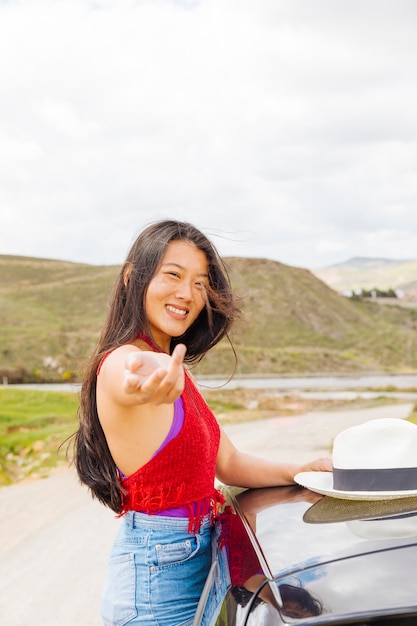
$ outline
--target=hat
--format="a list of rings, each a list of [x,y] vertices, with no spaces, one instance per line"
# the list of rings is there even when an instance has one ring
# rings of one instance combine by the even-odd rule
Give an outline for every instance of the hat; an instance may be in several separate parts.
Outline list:
[[[359,520],[377,520],[383,518],[392,518],[406,515],[413,512],[417,513],[417,496],[382,500],[356,500],[336,498],[329,496],[325,496],[308,508],[303,515],[303,521],[312,524],[342,522],[347,522]]]
[[[405,420],[393,418],[371,420],[343,431],[335,437],[332,451],[333,472],[303,472],[295,475],[295,481],[310,490],[337,498],[359,500],[377,500],[417,496],[417,425]]]

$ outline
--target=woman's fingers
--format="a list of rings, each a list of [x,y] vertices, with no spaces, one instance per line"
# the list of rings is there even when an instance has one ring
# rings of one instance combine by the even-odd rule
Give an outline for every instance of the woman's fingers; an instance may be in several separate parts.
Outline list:
[[[160,384],[162,396],[165,392],[169,396],[173,394],[177,397],[182,392],[184,385],[184,370],[183,363],[186,350],[184,345],[181,344],[176,346],[171,356],[170,362],[166,370],[166,374]]]
[[[152,352],[146,352],[136,351],[131,353],[126,357],[125,369],[130,372],[142,377],[144,380],[156,370],[160,368],[160,362],[157,360]]]
[[[173,363],[177,363],[182,365],[183,363],[186,352],[186,346],[183,344],[178,344],[174,349],[171,356],[171,360]]]
[[[179,344],[174,350],[171,356],[167,369],[161,369],[154,373],[142,386],[143,391],[150,394],[155,404],[174,402],[182,392],[184,387],[184,369],[183,364],[186,348],[183,344]]]
[[[151,402],[157,404],[173,402],[182,392],[184,385],[184,371],[183,364],[186,348],[183,344],[179,344],[174,350],[167,364],[167,367],[161,367],[160,363],[153,353],[149,352],[135,352],[128,356],[126,360],[126,367],[123,385],[123,390],[129,394],[136,393],[141,403]]]

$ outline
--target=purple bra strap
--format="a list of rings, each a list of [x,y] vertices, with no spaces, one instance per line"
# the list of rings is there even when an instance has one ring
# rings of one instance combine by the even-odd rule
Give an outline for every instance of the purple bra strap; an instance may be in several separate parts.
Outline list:
[[[174,415],[172,424],[169,432],[162,444],[152,456],[152,459],[172,440],[179,434],[182,428],[184,420],[184,407],[183,402],[181,396],[174,401]]]

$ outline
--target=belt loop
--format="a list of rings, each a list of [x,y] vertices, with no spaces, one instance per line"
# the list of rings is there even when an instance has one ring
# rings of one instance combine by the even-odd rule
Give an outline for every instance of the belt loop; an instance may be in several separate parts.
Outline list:
[[[135,515],[134,511],[128,511],[125,515],[126,522],[129,528],[132,529],[134,528],[134,515]]]

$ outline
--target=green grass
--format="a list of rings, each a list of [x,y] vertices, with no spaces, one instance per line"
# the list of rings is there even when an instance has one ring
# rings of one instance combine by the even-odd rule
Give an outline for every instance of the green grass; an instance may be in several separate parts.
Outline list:
[[[76,414],[78,403],[77,394],[70,392],[61,392],[26,390],[16,390],[8,388],[0,388],[0,485],[5,485],[22,480],[29,476],[43,477],[49,474],[51,469],[68,463],[65,454],[65,449],[59,449],[60,444],[75,431],[77,424]]]

